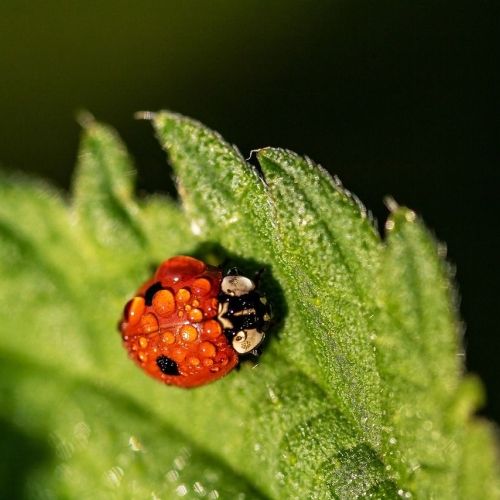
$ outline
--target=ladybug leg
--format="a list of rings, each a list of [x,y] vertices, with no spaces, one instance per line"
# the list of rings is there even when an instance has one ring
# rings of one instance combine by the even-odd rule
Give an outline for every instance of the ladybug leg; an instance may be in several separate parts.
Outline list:
[[[253,281],[254,281],[256,288],[258,288],[262,274],[265,272],[265,268],[261,268],[261,269],[255,272]]]
[[[258,364],[260,355],[262,354],[262,351],[259,347],[249,352],[239,356],[240,362],[240,366],[242,361],[245,361],[253,363],[254,365]]]

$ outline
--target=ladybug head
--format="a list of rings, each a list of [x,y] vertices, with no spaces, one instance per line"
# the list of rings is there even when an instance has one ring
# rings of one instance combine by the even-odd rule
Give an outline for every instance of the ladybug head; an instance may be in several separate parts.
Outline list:
[[[262,344],[271,316],[271,312],[265,296],[257,290],[255,282],[251,279],[238,273],[237,269],[231,269],[221,282],[218,318],[223,327],[226,337],[238,354],[246,354],[254,352]]]

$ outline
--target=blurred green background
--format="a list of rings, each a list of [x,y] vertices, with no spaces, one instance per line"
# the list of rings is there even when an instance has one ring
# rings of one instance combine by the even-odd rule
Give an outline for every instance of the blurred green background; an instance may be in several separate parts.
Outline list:
[[[402,2],[212,1],[73,2],[4,0],[0,5],[0,158],[4,168],[23,170],[52,180],[62,188],[68,188],[76,156],[79,130],[74,118],[77,109],[85,108],[117,128],[126,141],[139,166],[139,190],[173,192],[161,152],[148,125],[132,120],[134,110],[169,108],[197,118],[239,146],[245,157],[252,148],[270,145],[287,147],[311,157],[334,173],[383,221],[387,213],[382,200],[387,193],[418,211],[441,240],[447,241],[450,261],[456,265],[462,300],[468,368],[482,376],[488,388],[487,414],[500,421],[500,395],[497,390],[499,341],[497,315],[500,310],[498,253],[498,164],[494,165],[498,127],[494,128],[494,105],[499,102],[493,70],[500,59],[495,47],[499,15],[493,2]]]

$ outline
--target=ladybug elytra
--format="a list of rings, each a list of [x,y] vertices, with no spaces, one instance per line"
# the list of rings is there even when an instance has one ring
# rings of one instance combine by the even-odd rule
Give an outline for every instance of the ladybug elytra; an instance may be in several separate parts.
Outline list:
[[[258,353],[257,349],[262,343],[271,318],[271,313],[266,297],[257,290],[255,282],[247,277],[239,275],[237,269],[231,269],[225,276],[220,269],[188,256],[177,256],[163,262],[156,271],[153,277],[141,286],[134,297],[127,302],[119,327],[124,344],[133,360],[150,375],[168,384],[187,388],[199,386],[221,378],[237,366],[241,355]]]

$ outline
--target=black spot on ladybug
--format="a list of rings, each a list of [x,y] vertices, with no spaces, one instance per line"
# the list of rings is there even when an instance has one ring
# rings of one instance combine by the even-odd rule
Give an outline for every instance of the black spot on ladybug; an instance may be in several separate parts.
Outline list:
[[[156,363],[160,370],[166,375],[180,375],[178,368],[177,363],[173,360],[166,356],[162,355],[156,358]]]
[[[152,304],[153,297],[157,291],[163,289],[161,282],[157,282],[153,284],[146,290],[144,297],[146,306],[151,306]]]

